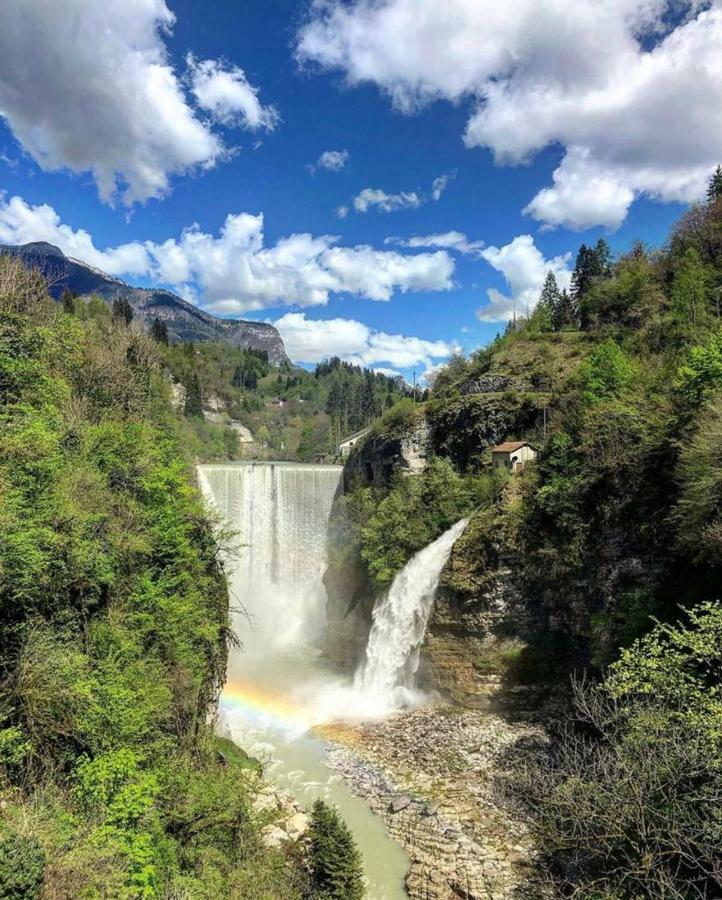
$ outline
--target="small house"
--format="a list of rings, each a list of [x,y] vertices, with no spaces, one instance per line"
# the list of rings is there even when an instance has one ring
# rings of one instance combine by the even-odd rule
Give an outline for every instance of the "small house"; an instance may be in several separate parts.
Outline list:
[[[347,458],[355,444],[367,434],[370,428],[365,428],[340,441],[339,446],[339,452],[342,458]]]
[[[491,452],[492,458],[492,466],[495,468],[505,468],[511,472],[521,471],[527,462],[536,458],[538,452],[530,443],[523,441],[512,441],[502,443],[492,448]]]

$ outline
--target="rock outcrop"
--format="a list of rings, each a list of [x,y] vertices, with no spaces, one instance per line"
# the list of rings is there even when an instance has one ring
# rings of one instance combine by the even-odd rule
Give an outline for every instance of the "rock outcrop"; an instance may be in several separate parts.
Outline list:
[[[29,266],[39,269],[48,279],[51,292],[57,299],[66,288],[81,296],[96,295],[109,303],[119,297],[127,299],[133,310],[135,318],[148,329],[156,317],[166,324],[169,338],[174,341],[219,341],[239,348],[267,351],[270,364],[279,365],[289,361],[280,334],[274,326],[263,322],[216,318],[168,290],[134,287],[83,262],[66,256],[58,247],[42,242],[13,246],[0,245],[0,253],[10,253],[21,257]]]
[[[331,764],[384,821],[391,836],[403,846],[412,861],[406,882],[411,900],[508,900],[525,897],[545,897],[535,879],[536,850],[525,825],[503,799],[503,784],[512,778],[523,754],[545,752],[545,729],[530,721],[510,722],[492,714],[430,706],[404,713],[382,722],[363,726],[334,729],[345,746],[332,743],[328,758]]]

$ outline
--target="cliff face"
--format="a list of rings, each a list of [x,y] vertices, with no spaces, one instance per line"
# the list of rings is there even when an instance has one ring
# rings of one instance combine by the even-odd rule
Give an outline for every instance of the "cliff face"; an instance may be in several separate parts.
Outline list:
[[[48,243],[32,243],[19,246],[0,246],[0,253],[10,253],[21,257],[27,265],[40,270],[49,281],[51,292],[56,300],[66,288],[82,296],[94,294],[109,302],[121,297],[127,299],[133,309],[135,318],[148,328],[156,317],[166,324],[170,339],[174,341],[219,341],[245,349],[266,350],[271,364],[278,365],[288,361],[283,342],[276,328],[266,323],[243,320],[218,319],[167,290],[134,287],[78,260],[66,257],[60,249]]]
[[[541,613],[533,607],[517,577],[514,536],[504,525],[505,514],[518,496],[520,479],[512,479],[498,505],[479,511],[455,547],[441,580],[422,653],[419,675],[422,688],[438,691],[463,705],[479,707],[526,698],[535,677],[530,650],[533,636],[542,630]],[[362,486],[386,489],[399,474],[411,477],[422,473],[433,455],[450,458],[459,470],[475,469],[487,455],[490,447],[512,435],[532,434],[538,426],[546,396],[533,392],[500,391],[498,377],[483,385],[484,393],[463,393],[451,402],[425,404],[403,425],[370,435],[352,451],[345,468],[346,491]],[[333,559],[324,579],[328,594],[329,654],[340,664],[355,666],[363,653],[371,621],[374,598],[360,559],[346,556]],[[345,513],[342,498],[335,508],[331,525],[332,541]],[[338,540],[345,538],[341,529]]]

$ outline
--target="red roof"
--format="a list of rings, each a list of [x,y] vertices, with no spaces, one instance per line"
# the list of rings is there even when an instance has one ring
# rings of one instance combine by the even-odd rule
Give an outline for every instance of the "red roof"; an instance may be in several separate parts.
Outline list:
[[[499,452],[513,452],[525,446],[532,446],[528,441],[518,441],[516,442],[504,442],[492,448],[492,453]]]

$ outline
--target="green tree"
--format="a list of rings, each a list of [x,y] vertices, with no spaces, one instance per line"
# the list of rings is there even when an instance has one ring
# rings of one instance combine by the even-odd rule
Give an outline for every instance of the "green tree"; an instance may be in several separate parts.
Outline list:
[[[580,367],[578,376],[583,398],[586,403],[591,404],[616,397],[622,389],[628,385],[633,375],[634,370],[632,362],[614,340],[609,338],[597,347]]]
[[[309,857],[313,895],[320,900],[362,900],[365,893],[362,874],[361,857],[350,831],[335,809],[318,798],[313,807],[309,832],[310,844]]]
[[[558,308],[557,319],[557,328],[554,330],[575,329],[578,327],[579,321],[578,303],[573,294],[564,289],[561,293]]]
[[[692,412],[696,410],[717,391],[722,389],[722,334],[714,333],[706,344],[693,346],[688,350],[686,359],[683,365],[679,368],[675,384],[687,407],[687,412]]]
[[[77,295],[73,292],[66,288],[63,291],[60,298],[65,312],[71,315],[75,313],[75,299]]]
[[[133,319],[133,310],[128,300],[124,297],[118,297],[113,301],[112,310],[113,318],[124,323],[127,327],[130,325]]]
[[[169,343],[168,332],[166,323],[155,316],[151,329],[151,336],[156,342],[167,346]]]
[[[199,418],[203,416],[203,394],[200,380],[197,374],[193,373],[186,385],[185,415],[188,417],[197,417]]]
[[[708,202],[711,204],[715,203],[722,195],[722,166],[718,165],[710,179],[708,187],[707,196]]]
[[[697,325],[702,323],[706,317],[706,309],[708,286],[708,273],[700,258],[698,251],[691,246],[685,252],[675,275],[671,290],[671,297],[673,314],[677,322],[684,331],[694,331]]]
[[[256,433],[256,438],[262,449],[264,449],[268,444],[270,440],[270,433],[268,427],[264,424],[259,427]]]
[[[554,273],[550,270],[547,274],[537,306],[534,311],[531,318],[532,329],[541,332],[559,329],[559,318],[561,295]]]

